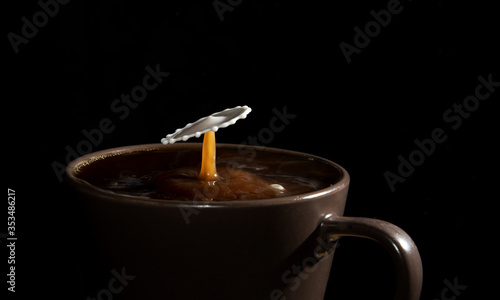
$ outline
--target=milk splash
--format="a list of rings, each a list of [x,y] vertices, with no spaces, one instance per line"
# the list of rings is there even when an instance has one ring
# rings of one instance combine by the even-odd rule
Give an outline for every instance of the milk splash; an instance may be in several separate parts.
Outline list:
[[[185,141],[193,137],[200,137],[201,135],[210,131],[216,132],[220,128],[224,128],[234,124],[240,119],[245,119],[252,109],[246,105],[227,109],[202,118],[193,123],[189,123],[183,128],[179,128],[173,133],[168,135],[160,141],[165,145],[172,144],[178,141]]]

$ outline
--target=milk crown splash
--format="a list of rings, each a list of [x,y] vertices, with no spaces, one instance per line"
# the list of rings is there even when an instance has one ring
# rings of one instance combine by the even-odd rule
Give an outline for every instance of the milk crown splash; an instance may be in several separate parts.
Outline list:
[[[192,137],[198,137],[207,132],[212,131],[216,132],[220,128],[224,128],[235,123],[240,119],[244,119],[251,112],[251,108],[245,105],[246,106],[238,106],[233,108],[229,108],[200,119],[193,123],[189,123],[183,128],[179,128],[173,134],[169,134],[164,138],[160,140],[164,145],[171,144],[181,140],[185,141]]]

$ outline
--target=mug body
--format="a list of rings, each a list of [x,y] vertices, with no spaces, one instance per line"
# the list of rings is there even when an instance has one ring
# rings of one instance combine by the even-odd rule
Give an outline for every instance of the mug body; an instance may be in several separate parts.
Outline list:
[[[261,153],[273,153],[283,158],[298,157],[315,162],[312,166],[321,165],[322,172],[332,181],[330,186],[310,193],[273,199],[234,201],[187,201],[152,199],[116,194],[96,187],[78,177],[81,169],[108,157],[134,152],[177,151],[183,149],[201,150],[201,144],[184,143],[166,146],[154,144],[124,147],[101,151],[80,157],[68,165],[66,180],[80,198],[88,226],[90,241],[86,246],[88,257],[83,257],[82,271],[85,297],[108,299],[110,295],[116,299],[323,299],[330,271],[335,245],[319,238],[320,224],[327,218],[343,215],[349,182],[349,175],[341,166],[322,158],[307,154],[280,149],[235,145],[218,145],[216,150],[223,149],[237,153],[252,151],[257,158]],[[322,255],[318,254],[318,249],[330,250]]]

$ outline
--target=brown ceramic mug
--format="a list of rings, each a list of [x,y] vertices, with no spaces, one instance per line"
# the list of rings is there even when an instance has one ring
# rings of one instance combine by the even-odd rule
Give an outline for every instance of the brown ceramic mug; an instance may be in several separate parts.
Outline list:
[[[248,146],[218,144],[216,148],[241,153],[270,153],[278,155],[284,160],[291,157],[302,157],[321,164],[324,176],[333,183],[325,188],[305,194],[271,199],[215,202],[149,199],[117,194],[98,188],[77,177],[81,168],[111,156],[134,152],[147,154],[156,151],[201,150],[201,144],[184,143],[165,146],[156,144],[122,147],[92,153],[76,159],[67,166],[65,179],[82,200],[96,238],[103,268],[111,278],[106,285],[85,291],[85,296],[94,299],[210,299],[323,299],[328,281],[337,240],[343,236],[355,236],[372,239],[383,245],[393,258],[397,274],[397,288],[394,299],[419,300],[422,282],[422,266],[418,250],[411,238],[400,228],[387,222],[375,219],[343,216],[349,183],[349,175],[341,166],[324,158],[297,152],[279,149]]]

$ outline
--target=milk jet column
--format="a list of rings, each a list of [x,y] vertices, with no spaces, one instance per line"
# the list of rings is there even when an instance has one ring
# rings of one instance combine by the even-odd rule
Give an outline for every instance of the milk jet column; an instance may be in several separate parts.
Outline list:
[[[199,174],[197,178],[203,181],[216,181],[219,177],[217,173],[216,166],[216,154],[215,131],[209,131],[204,134],[203,146],[202,153],[202,160],[201,169]]]

